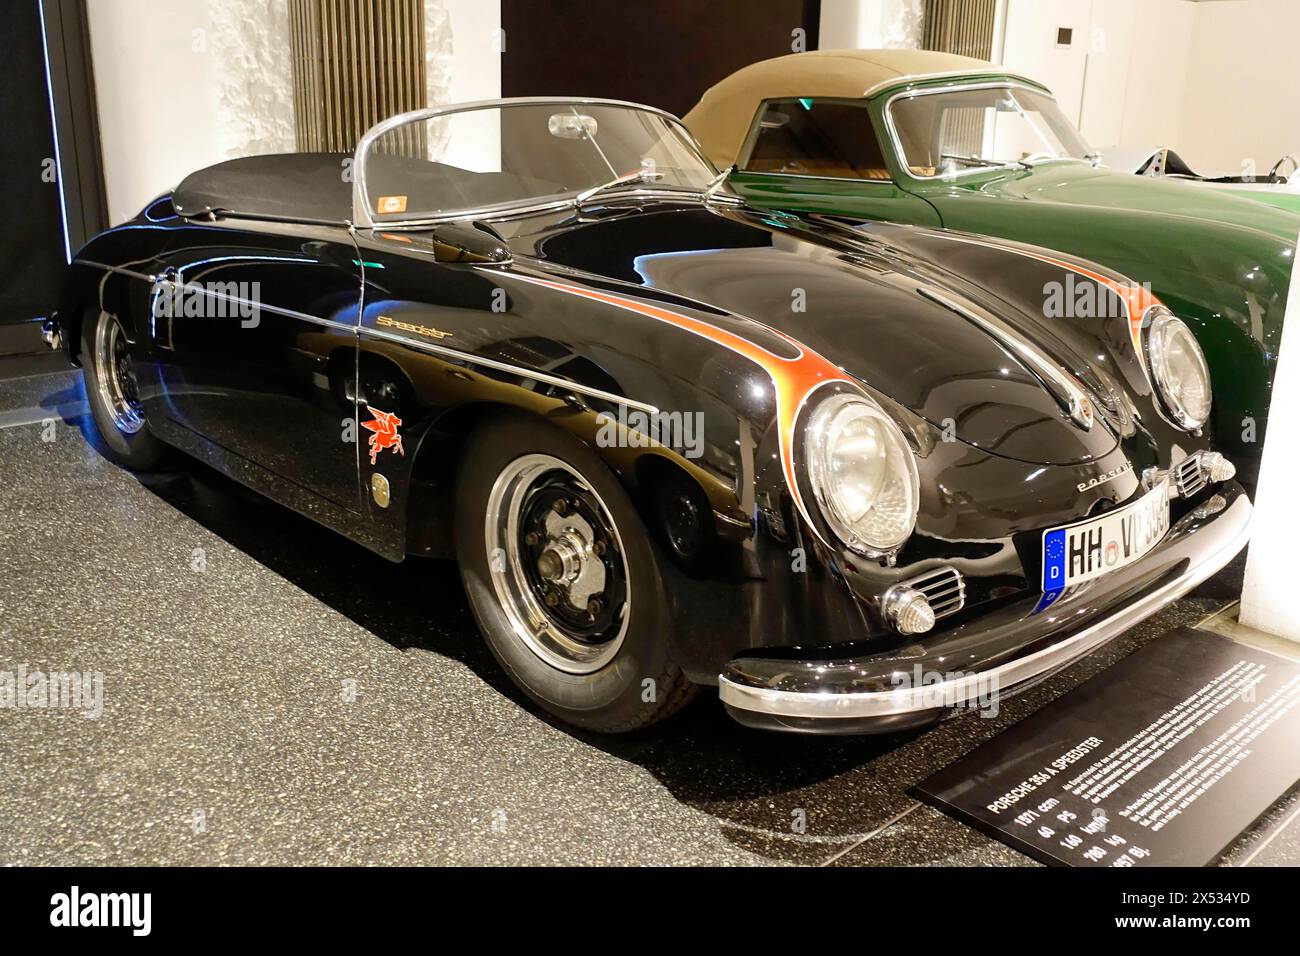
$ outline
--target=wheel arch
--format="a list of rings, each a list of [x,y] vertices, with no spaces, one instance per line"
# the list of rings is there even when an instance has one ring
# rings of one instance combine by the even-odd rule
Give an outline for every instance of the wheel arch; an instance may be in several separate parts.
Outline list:
[[[58,326],[68,355],[74,366],[81,367],[82,332],[87,315],[96,316],[101,312],[108,312],[128,320],[128,328],[135,328],[128,310],[127,285],[128,277],[105,271],[74,261],[61,293],[58,314]]]
[[[623,486],[646,527],[663,540],[666,530],[659,519],[658,489],[672,489],[689,494],[697,504],[709,509],[709,541],[716,540],[717,520],[708,492],[689,470],[655,447],[639,449],[604,448],[589,440],[580,429],[568,427],[558,418],[504,403],[478,402],[455,407],[441,415],[426,429],[415,452],[409,476],[409,492],[405,518],[407,553],[448,558],[453,552],[452,533],[456,503],[454,499],[455,482],[469,436],[494,414],[510,414],[535,419],[541,426],[562,429],[589,447],[606,465]]]

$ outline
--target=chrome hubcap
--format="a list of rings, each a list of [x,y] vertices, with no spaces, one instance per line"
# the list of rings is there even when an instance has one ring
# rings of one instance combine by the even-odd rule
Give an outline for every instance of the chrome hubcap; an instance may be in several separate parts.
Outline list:
[[[94,357],[98,396],[119,431],[128,435],[139,432],[145,421],[129,353],[129,347],[124,330],[116,316],[102,315],[96,329]]]
[[[520,457],[502,469],[491,490],[485,521],[485,533],[494,590],[515,634],[532,652],[555,669],[574,674],[590,673],[606,665],[617,653],[625,636],[631,593],[621,539],[607,507],[592,487],[570,465],[549,455],[533,454]]]

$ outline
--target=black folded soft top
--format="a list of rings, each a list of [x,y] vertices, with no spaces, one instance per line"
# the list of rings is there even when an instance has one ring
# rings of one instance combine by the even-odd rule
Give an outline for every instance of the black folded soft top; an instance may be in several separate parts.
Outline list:
[[[221,216],[310,223],[343,224],[353,220],[351,169],[351,155],[339,153],[291,153],[254,156],[227,161],[190,174],[176,189],[171,200],[177,214],[192,218],[214,213]],[[377,154],[370,159],[368,169],[380,187],[387,185],[400,190],[412,210],[431,212],[452,209],[469,210],[541,196],[565,194],[565,186],[548,180],[502,172],[476,172],[443,163],[404,156]]]
[[[353,157],[342,153],[290,153],[253,156],[227,161],[196,172],[185,178],[174,192],[172,202],[177,213],[187,217],[201,216],[211,212],[242,217],[311,222],[344,223],[352,218],[352,199],[350,179],[345,179]]]

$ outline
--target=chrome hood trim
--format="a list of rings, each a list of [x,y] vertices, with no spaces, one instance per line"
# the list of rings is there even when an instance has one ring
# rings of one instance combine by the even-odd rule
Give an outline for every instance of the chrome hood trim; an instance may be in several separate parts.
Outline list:
[[[930,288],[920,286],[917,291],[923,296],[941,305],[975,324],[1023,362],[1060,404],[1064,412],[1083,430],[1090,430],[1095,420],[1094,402],[1082,384],[1050,358],[1044,351],[1026,340],[1016,331],[991,315],[983,315]]]

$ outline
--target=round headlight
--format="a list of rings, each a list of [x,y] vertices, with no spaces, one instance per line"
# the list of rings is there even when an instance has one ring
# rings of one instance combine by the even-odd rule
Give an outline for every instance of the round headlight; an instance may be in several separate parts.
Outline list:
[[[812,413],[805,438],[808,477],[825,519],[837,536],[854,551],[870,555],[894,550],[907,540],[916,523],[919,495],[919,479],[914,456],[899,427],[873,402],[865,396],[838,394],[824,400]]]
[[[1191,431],[1200,428],[1208,420],[1212,399],[1211,381],[1203,352],[1188,327],[1167,309],[1155,309],[1152,314],[1147,336],[1147,355],[1154,382],[1166,411],[1179,427]]]

